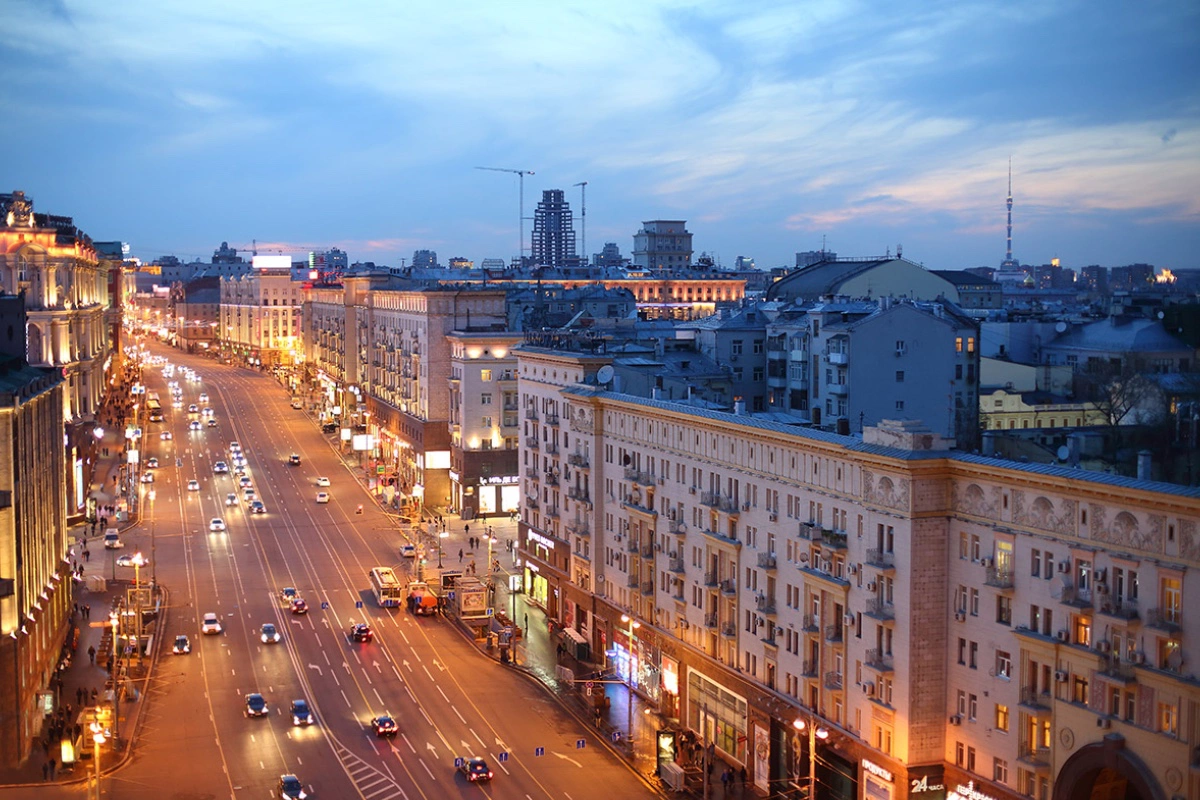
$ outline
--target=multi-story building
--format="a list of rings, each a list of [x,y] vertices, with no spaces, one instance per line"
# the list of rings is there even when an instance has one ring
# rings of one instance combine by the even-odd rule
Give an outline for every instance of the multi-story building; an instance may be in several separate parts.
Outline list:
[[[28,321],[25,338],[28,364],[59,370],[65,378],[61,393],[66,439],[69,493],[73,510],[83,507],[85,490],[80,469],[94,425],[94,415],[107,388],[109,378],[117,373],[121,350],[111,338],[113,323],[110,270],[120,271],[120,264],[100,260],[90,238],[77,229],[70,217],[34,213],[32,200],[20,192],[0,195],[0,289],[11,294],[24,294]]]
[[[809,264],[790,272],[769,286],[765,295],[767,300],[815,301],[838,296],[857,298],[905,297],[924,300],[947,299],[955,303],[959,302],[959,293],[954,283],[904,258],[887,256],[870,259],[834,258]]]
[[[220,325],[221,294],[219,278],[205,277],[172,287],[173,306],[171,312],[174,319],[177,345],[189,352],[205,352],[217,346],[217,331]]]
[[[562,190],[543,190],[541,200],[535,210],[531,238],[532,265],[563,269],[575,268],[581,263],[577,255],[572,212]]]
[[[290,269],[254,269],[241,277],[222,277],[220,284],[220,321],[218,326],[220,345],[224,354],[248,364],[267,366],[294,364],[302,347],[300,317],[303,300],[302,284],[292,279]]]
[[[691,266],[693,253],[692,234],[686,230],[686,222],[682,220],[655,220],[643,222],[643,228],[634,234],[633,264],[635,268],[654,271],[673,271],[684,270]]]
[[[1184,593],[1200,591],[1200,491],[1100,474],[1020,464],[950,451],[943,436],[911,423],[884,423],[855,438],[610,392],[603,355],[532,335],[516,350],[523,417],[521,457],[525,497],[519,541],[528,596],[562,624],[571,642],[605,655],[621,679],[748,772],[762,792],[807,785],[811,769],[820,798],[920,798],[935,790],[958,798],[1090,797],[1094,788],[1127,797],[1195,796],[1200,790],[1200,691],[1189,669],[1200,622],[1184,614]],[[796,723],[827,736],[807,738]]]
[[[42,734],[43,719],[56,708],[55,690],[50,686],[66,636],[73,597],[68,558],[66,463],[63,449],[45,444],[61,441],[65,422],[64,377],[60,367],[31,366],[26,363],[24,299],[10,295],[0,300],[0,321],[7,330],[17,332],[0,344],[0,616],[0,720],[0,762],[12,767],[22,763]]]
[[[520,341],[520,335],[506,332],[467,332],[453,331],[446,336],[450,348],[451,368],[449,386],[450,480],[451,506],[465,519],[496,514],[509,514],[518,509],[521,497],[518,453],[521,430],[516,360],[511,348]]]

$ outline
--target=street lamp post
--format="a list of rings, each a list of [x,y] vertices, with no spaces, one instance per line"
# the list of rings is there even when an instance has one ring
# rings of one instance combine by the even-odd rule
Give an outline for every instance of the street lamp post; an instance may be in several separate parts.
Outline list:
[[[119,638],[120,622],[119,611],[110,615],[110,622],[113,633],[113,665],[112,669],[113,695],[113,724],[114,738],[119,739],[119,710],[120,698],[119,685],[120,663],[120,642]]]
[[[815,798],[816,780],[816,756],[815,749],[817,740],[825,741],[829,736],[829,732],[826,728],[818,726],[811,717],[808,721],[798,718],[793,723],[793,727],[799,731],[807,731],[808,739],[808,787],[807,796],[808,800]]]
[[[627,737],[632,744],[633,738],[632,721],[633,717],[634,679],[635,668],[634,653],[634,631],[640,627],[640,623],[630,615],[622,615],[621,621],[628,625],[628,641],[629,649],[627,682],[628,686],[627,707]]]
[[[135,569],[135,611],[136,615],[135,630],[136,639],[135,646],[138,656],[138,665],[140,669],[143,665],[143,658],[141,642],[142,634],[142,595],[140,587],[140,568],[147,563],[140,551],[135,553],[131,561]]]
[[[89,728],[92,734],[93,746],[94,747],[93,756],[95,767],[95,800],[100,800],[101,796],[100,783],[101,775],[100,760],[101,746],[105,740],[105,736],[101,725],[98,721],[90,723]]]
[[[154,514],[153,510],[156,497],[156,490],[152,489],[148,493],[149,505],[149,513],[151,520],[151,528],[152,550],[151,560],[152,574],[152,588],[154,593],[157,594],[158,589],[156,577],[156,528]]]

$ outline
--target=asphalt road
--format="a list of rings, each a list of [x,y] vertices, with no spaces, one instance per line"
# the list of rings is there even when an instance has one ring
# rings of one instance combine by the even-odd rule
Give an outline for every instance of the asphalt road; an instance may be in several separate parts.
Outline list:
[[[407,569],[399,554],[400,535],[392,520],[375,509],[334,450],[335,443],[300,412],[291,409],[286,391],[270,376],[160,349],[173,363],[194,366],[203,381],[189,384],[178,372],[184,408],[170,409],[171,395],[158,369],[143,371],[149,390],[158,392],[165,406],[165,422],[147,424],[144,457],[159,457],[154,484],[144,484],[144,523],[122,552],[154,553],[156,576],[169,592],[169,623],[134,759],[105,782],[105,796],[125,798],[274,798],[280,773],[297,773],[313,797],[440,800],[444,798],[618,798],[654,796],[652,791],[537,684],[481,655],[449,621],[378,608],[366,577],[374,565]],[[267,513],[250,515],[234,474],[214,475],[213,464],[220,459],[232,465],[229,442],[241,443],[253,485]],[[454,768],[458,756],[486,757],[497,777],[488,784],[470,785]],[[187,407],[206,391],[219,427],[188,432]],[[383,711],[397,718],[401,733],[391,741],[374,738],[368,720]],[[309,615],[293,617],[278,595],[284,586],[296,587],[310,605]],[[294,698],[307,699],[317,720],[312,726],[294,727],[288,711]],[[266,718],[245,718],[245,694],[262,692],[270,707]],[[359,620],[369,622],[377,633],[374,643],[351,644],[346,629]],[[217,612],[225,632],[211,637],[199,633],[202,614]],[[176,633],[190,635],[192,654],[171,657],[169,643]],[[330,503],[316,504],[316,477],[330,477]],[[258,634],[267,621],[284,635],[278,644],[264,644]],[[214,516],[226,522],[225,532],[208,531]],[[302,456],[299,467],[286,463],[291,452]],[[225,505],[230,492],[238,494],[238,505]],[[199,481],[199,491],[186,490],[188,480]]]

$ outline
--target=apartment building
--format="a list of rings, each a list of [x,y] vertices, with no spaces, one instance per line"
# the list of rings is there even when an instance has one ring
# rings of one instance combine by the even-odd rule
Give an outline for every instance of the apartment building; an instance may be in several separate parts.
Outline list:
[[[566,639],[610,666],[646,698],[745,768],[762,792],[806,785],[813,768],[819,797],[1091,798],[1093,788],[1129,797],[1164,798],[1200,794],[1200,691],[1189,660],[1200,634],[1200,621],[1184,614],[1182,597],[1200,590],[1200,490],[1051,467],[1018,464],[951,451],[946,436],[912,422],[869,425],[861,439],[613,392],[604,356],[531,334],[516,350],[522,419],[521,464],[525,496],[519,542],[529,595],[565,626]]]
[[[222,276],[220,280],[220,307],[219,336],[223,353],[250,365],[268,367],[294,364],[303,346],[301,342],[301,308],[303,300],[302,283],[293,280],[289,269],[256,269],[242,275]]]

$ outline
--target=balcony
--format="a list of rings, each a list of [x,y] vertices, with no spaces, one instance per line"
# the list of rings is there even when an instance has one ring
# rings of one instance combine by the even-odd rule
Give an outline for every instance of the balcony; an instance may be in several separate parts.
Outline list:
[[[542,476],[541,471],[535,467],[527,467],[525,473],[526,478],[535,481],[540,481]]]
[[[843,626],[840,624],[832,624],[825,627],[825,641],[833,643],[842,642],[843,640]]]
[[[1162,609],[1158,608],[1147,609],[1145,623],[1150,627],[1173,633],[1180,631],[1182,615],[1181,609],[1173,608]]]
[[[1021,688],[1020,699],[1020,705],[1030,708],[1040,710],[1049,710],[1052,700],[1052,696],[1047,692],[1039,693],[1036,689],[1028,687]]]
[[[1012,589],[1014,585],[1014,576],[1011,569],[991,566],[986,568],[984,584],[988,586],[1004,589]]]
[[[714,571],[706,572],[704,584],[707,587],[714,588],[719,585],[718,574]]]
[[[580,453],[572,453],[567,456],[568,465],[569,464],[576,467],[585,469],[590,468],[590,463],[587,455]]]
[[[868,549],[866,555],[866,563],[871,566],[885,570],[895,570],[895,560],[894,553],[890,552],[886,552],[877,548],[872,549]]]
[[[1104,676],[1110,681],[1125,684],[1133,683],[1136,679],[1136,672],[1132,663],[1127,661],[1123,661],[1118,657],[1111,657],[1103,661],[1099,673]]]
[[[525,498],[525,504],[527,508],[534,509],[539,509],[539,502],[536,497],[527,495]]]
[[[544,447],[544,452],[550,455],[557,455],[559,452],[559,448],[555,443],[547,441]]]
[[[548,506],[544,512],[547,517],[555,518],[556,519],[560,517],[560,510],[558,506]]]
[[[895,617],[895,610],[893,605],[880,598],[868,598],[866,606],[866,613],[873,618],[888,621],[894,621]]]
[[[590,528],[588,520],[578,519],[565,522],[565,529],[567,533],[582,536],[586,536],[590,535]]]
[[[827,354],[828,363],[832,365],[846,365],[848,362],[848,353],[844,351],[829,351]]]
[[[685,566],[684,559],[679,557],[671,557],[669,560],[669,566],[668,568],[670,572],[679,573],[685,573]]]
[[[641,556],[648,559],[654,557],[655,553],[655,547],[651,544],[647,544],[641,548]]]
[[[826,689],[835,690],[841,690],[843,687],[843,678],[841,672],[835,671],[827,671],[824,676],[824,685]]]
[[[545,424],[551,426],[557,427],[559,424],[559,416],[556,414],[547,414],[545,420]]]
[[[590,496],[587,489],[578,487],[570,487],[567,492],[567,496],[571,499],[581,502],[591,504]]]
[[[527,420],[537,421],[539,418],[536,409],[530,408],[526,408],[524,416]]]
[[[1101,613],[1128,621],[1136,621],[1139,617],[1138,601],[1134,600],[1123,600],[1115,598],[1104,597],[1101,602],[1100,609]]]
[[[722,594],[729,595],[734,595],[737,591],[736,581],[733,579],[725,579],[720,582],[720,590]]]
[[[885,653],[880,649],[869,649],[866,651],[865,662],[867,666],[878,671],[894,671],[894,666],[893,655]]]
[[[815,633],[820,631],[820,621],[817,615],[811,614],[807,614],[803,616],[802,623],[802,630],[809,633]]]
[[[653,581],[644,581],[641,585],[641,593],[644,595],[652,595],[655,590],[655,586]]]
[[[1091,610],[1092,606],[1092,593],[1090,588],[1074,586],[1064,586],[1061,599],[1064,604],[1083,609]]]
[[[558,476],[555,471],[551,470],[547,470],[544,476],[544,479],[547,484],[557,486],[559,483]]]
[[[799,524],[798,535],[801,539],[811,540],[815,540],[819,541],[820,537],[820,530],[815,523],[809,522],[804,522]]]
[[[772,570],[776,569],[776,556],[772,553],[759,553],[757,557],[758,568]]]
[[[533,449],[539,449],[540,445],[540,439],[536,436],[528,436],[525,441],[526,447]]]
[[[774,596],[760,595],[756,597],[756,607],[758,611],[766,615],[776,615],[776,605]]]
[[[711,629],[716,629],[718,626],[718,616],[715,614],[705,615],[704,624],[705,627]]]
[[[720,506],[721,497],[719,493],[709,492],[703,492],[700,496],[700,504],[706,506],[716,508]]]
[[[801,675],[807,678],[814,678],[818,676],[819,668],[817,662],[811,661],[803,661]]]
[[[832,383],[826,384],[826,390],[833,395],[843,396],[848,394],[849,388],[848,383],[843,382],[841,383]]]
[[[830,529],[818,528],[820,532],[819,542],[834,549],[843,550],[847,548],[847,532]],[[818,540],[814,536],[814,542]]]
[[[735,623],[730,622],[722,623],[721,630],[721,636],[728,638],[733,638],[737,635]]]
[[[631,588],[638,588],[641,584],[641,580],[639,575],[635,573],[627,576],[627,586]]]
[[[1023,743],[1020,747],[1018,753],[1018,761],[1036,767],[1049,767],[1051,764],[1051,751],[1049,747],[1038,747]]]
[[[646,472],[631,468],[624,469],[624,479],[633,483],[648,486],[657,485],[657,480],[654,475]]]
[[[670,533],[682,535],[686,534],[687,530],[686,524],[680,520],[670,519],[667,526]]]
[[[635,537],[630,537],[626,543],[626,548],[628,552],[633,553],[638,553],[640,549],[640,544]]]

